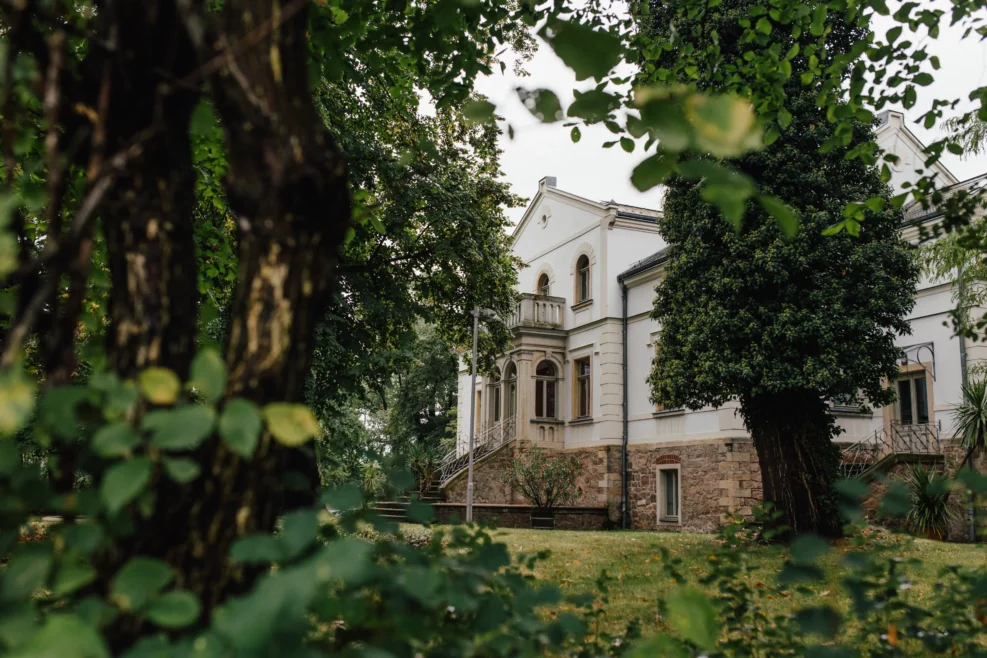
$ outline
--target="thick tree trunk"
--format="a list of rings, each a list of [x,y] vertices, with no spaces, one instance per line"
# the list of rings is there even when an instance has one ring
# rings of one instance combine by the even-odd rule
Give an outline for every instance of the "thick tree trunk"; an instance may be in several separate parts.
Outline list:
[[[338,250],[351,218],[346,162],[314,109],[308,85],[305,3],[264,0],[226,0],[221,13],[218,34],[206,36],[196,27],[207,24],[203,15],[185,14],[190,35],[199,35],[202,71],[216,68],[209,85],[226,134],[230,168],[226,190],[239,226],[239,276],[233,305],[227,359],[230,397],[243,397],[262,405],[271,401],[301,401],[313,349],[314,329],[327,304]],[[203,468],[202,476],[177,491],[159,492],[159,510],[140,530],[133,550],[162,557],[178,568],[178,584],[199,596],[208,615],[224,598],[248,588],[257,572],[243,570],[228,559],[232,542],[248,534],[273,531],[278,514],[285,508],[285,474],[302,470],[315,490],[318,474],[313,452],[286,448],[264,434],[252,459],[243,460],[215,437],[204,444],[195,456]],[[122,646],[134,632],[129,629],[119,641]],[[311,492],[302,502],[313,502]],[[215,46],[216,53],[202,51]]]
[[[780,533],[779,538],[811,532],[827,537],[842,536],[842,523],[831,487],[837,475],[839,452],[833,441],[833,421],[823,400],[813,391],[788,391],[781,393],[742,400],[742,411],[748,429],[752,434],[760,465],[764,501],[770,501],[781,514],[781,518],[771,525],[787,527],[787,531]]]
[[[191,114],[200,96],[194,86],[183,86],[179,81],[192,72],[198,62],[174,2],[166,0],[144,0],[140,2],[114,2],[105,12],[107,38],[115,39],[121,52],[103,55],[112,61],[104,151],[111,154],[133,145],[139,154],[119,177],[102,214],[112,286],[109,303],[110,326],[107,335],[108,353],[112,368],[123,377],[133,377],[142,369],[157,365],[168,367],[184,378],[194,351],[198,298],[193,221],[195,185],[188,131]],[[99,149],[99,135],[94,135],[95,149]]]

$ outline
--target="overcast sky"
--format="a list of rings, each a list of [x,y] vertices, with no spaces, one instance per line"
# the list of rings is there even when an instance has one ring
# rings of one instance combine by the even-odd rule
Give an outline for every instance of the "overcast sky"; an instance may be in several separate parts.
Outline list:
[[[572,101],[572,88],[592,88],[592,79],[577,84],[574,75],[540,39],[538,52],[526,66],[529,77],[517,78],[509,65],[506,74],[498,74],[478,80],[477,89],[497,105],[497,110],[515,129],[514,139],[509,139],[505,129],[501,139],[502,171],[513,192],[529,199],[536,193],[538,181],[545,176],[556,176],[560,188],[594,200],[614,200],[633,205],[655,208],[660,206],[661,194],[658,187],[646,193],[639,193],[629,182],[630,172],[642,158],[640,151],[628,154],[617,146],[605,150],[600,145],[614,137],[603,125],[583,129],[581,141],[573,145],[569,132],[561,123],[542,124],[533,118],[517,97],[515,87],[550,89],[558,93],[564,108]],[[973,38],[961,41],[959,30],[947,30],[944,25],[939,39],[929,47],[929,54],[939,56],[942,66],[933,85],[920,90],[919,106],[906,113],[907,124],[921,140],[928,143],[939,137],[938,128],[928,131],[912,122],[921,115],[931,102],[922,103],[922,99],[968,97],[969,91],[987,82],[987,45]],[[961,181],[987,170],[987,158],[981,157],[963,160],[946,153],[943,161]],[[508,214],[515,223],[521,219],[524,209],[509,209]],[[878,33],[883,33],[891,24],[877,24]]]

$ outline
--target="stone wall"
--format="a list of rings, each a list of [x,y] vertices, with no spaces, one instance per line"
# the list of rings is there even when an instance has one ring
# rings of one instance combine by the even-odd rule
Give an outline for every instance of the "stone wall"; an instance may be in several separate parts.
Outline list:
[[[505,504],[514,502],[514,492],[507,477],[508,469],[517,444],[513,442],[503,446],[474,463],[474,503],[482,503]],[[442,491],[447,502],[465,503],[467,490],[467,470],[463,469]]]
[[[474,522],[506,528],[531,528],[531,515],[537,509],[529,505],[515,505],[473,504]],[[600,530],[612,527],[607,507],[561,507],[554,510],[554,528],[561,530]],[[461,523],[465,518],[465,504],[455,503],[436,503],[434,507],[437,523]]]
[[[752,442],[748,439],[733,440],[662,446],[633,446],[629,452],[629,503],[632,527],[640,529],[683,530],[713,533],[727,513],[749,516],[762,495],[760,473]],[[658,467],[663,464],[680,464],[680,524],[658,523]]]
[[[629,504],[631,527],[638,529],[683,530],[713,533],[727,513],[749,516],[762,495],[760,473],[752,442],[748,438],[665,445],[632,446],[629,451]],[[583,470],[576,482],[583,494],[574,503],[575,507],[605,511],[611,525],[618,525],[620,520],[621,480],[621,446],[604,446],[561,452],[583,456]],[[502,515],[514,514],[506,506],[519,506],[526,509],[529,502],[512,490],[507,478],[507,470],[517,444],[509,444],[474,465],[474,502],[500,506]],[[659,523],[657,516],[658,492],[658,465],[668,463],[680,464],[680,524]],[[443,489],[447,503],[466,503],[466,475],[464,471]],[[501,522],[508,527],[528,527],[529,521],[508,516]]]

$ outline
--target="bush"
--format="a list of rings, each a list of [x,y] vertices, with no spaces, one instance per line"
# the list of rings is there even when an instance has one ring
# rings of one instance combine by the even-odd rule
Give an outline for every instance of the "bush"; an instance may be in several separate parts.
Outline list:
[[[560,454],[550,454],[546,450],[535,447],[522,447],[510,462],[508,475],[511,485],[534,505],[542,510],[572,504],[582,495],[582,491],[576,483],[584,468],[583,456]]]

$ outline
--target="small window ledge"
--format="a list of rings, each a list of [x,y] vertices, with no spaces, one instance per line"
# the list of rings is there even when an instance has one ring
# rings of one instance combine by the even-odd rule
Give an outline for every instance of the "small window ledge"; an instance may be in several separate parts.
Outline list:
[[[536,417],[530,419],[530,423],[551,424],[555,424],[560,425],[565,424],[563,420],[552,418],[544,418]]]
[[[575,312],[587,308],[593,304],[593,299],[587,299],[572,305],[571,310]]]
[[[861,407],[839,406],[834,406],[829,409],[831,414],[838,416],[873,416],[873,411]]]
[[[575,418],[567,422],[569,425],[573,425],[588,424],[593,422],[593,417],[578,417],[580,418]]]
[[[659,520],[660,523],[669,524],[680,525],[680,517],[660,517]]]
[[[680,416],[686,413],[686,408],[677,408],[675,409],[661,410],[655,411],[652,415],[656,418],[660,418]]]

